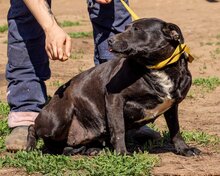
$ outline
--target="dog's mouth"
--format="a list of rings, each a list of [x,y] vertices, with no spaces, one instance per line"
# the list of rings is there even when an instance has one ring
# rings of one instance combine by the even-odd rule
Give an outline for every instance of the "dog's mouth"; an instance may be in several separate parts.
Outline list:
[[[116,40],[113,38],[111,38],[108,40],[109,50],[111,52],[125,54],[126,52],[127,50],[128,52],[128,43],[126,41],[120,40]]]

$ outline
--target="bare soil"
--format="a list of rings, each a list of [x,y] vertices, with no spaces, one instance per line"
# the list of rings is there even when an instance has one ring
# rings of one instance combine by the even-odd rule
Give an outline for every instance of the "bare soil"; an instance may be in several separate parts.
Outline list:
[[[220,42],[220,2],[201,0],[183,0],[179,1],[173,0],[130,0],[130,5],[135,12],[141,17],[154,17],[163,19],[163,20],[175,23],[181,28],[185,38],[185,42],[190,46],[192,53],[195,57],[194,63],[190,64],[190,69],[194,78],[202,77],[215,76],[220,77],[220,54],[218,51],[220,47],[217,43]],[[181,129],[192,131],[202,131],[206,133],[216,135],[220,137],[220,86],[213,91],[205,91],[192,86],[188,97],[184,100],[180,106],[180,114],[179,114]],[[190,157],[185,157],[176,155],[168,151],[159,151],[158,154],[161,159],[160,165],[154,168],[153,175],[179,175],[183,176],[200,175],[220,175],[220,145],[214,148],[210,146],[196,146],[203,151],[200,156]],[[74,57],[63,63],[56,61],[51,61],[51,65],[52,75],[51,79],[47,81],[48,93],[51,97],[59,85],[65,82],[75,75],[93,66],[93,38],[87,39],[72,39]],[[67,20],[74,21],[79,21],[82,25],[74,27],[68,27],[64,29],[68,32],[81,31],[90,32],[92,29],[88,16],[86,2],[80,1],[53,0],[53,11],[59,21]],[[6,93],[7,83],[5,79],[5,66],[7,62],[7,32],[0,34],[0,101],[6,101]],[[9,1],[0,0],[0,25],[6,24],[7,11],[9,7]],[[15,169],[1,169],[0,175],[26,175],[23,171]],[[162,116],[156,123],[159,128],[164,129],[167,127]]]

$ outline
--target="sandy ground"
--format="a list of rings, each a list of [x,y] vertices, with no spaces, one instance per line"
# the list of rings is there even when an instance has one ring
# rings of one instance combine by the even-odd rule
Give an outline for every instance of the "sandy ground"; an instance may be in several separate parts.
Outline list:
[[[215,76],[220,77],[220,45],[217,43],[220,42],[220,2],[215,2],[203,0],[183,0],[179,1],[173,0],[130,0],[130,5],[135,12],[141,17],[156,17],[171,22],[176,23],[181,29],[184,35],[186,43],[190,46],[191,50],[195,57],[195,61],[190,65],[190,69],[194,78],[202,77]],[[209,134],[214,134],[220,137],[220,86],[211,92],[203,91],[193,86],[190,92],[190,97],[186,98],[180,106],[180,121],[181,129],[193,131],[203,131]],[[202,155],[194,157],[186,157],[178,156],[170,152],[160,152],[161,164],[153,169],[153,175],[214,175],[220,175],[220,146],[214,149],[211,147],[204,147],[198,146],[202,151]],[[58,62],[51,62],[52,77],[47,82],[49,96],[52,95],[59,85],[65,82],[78,73],[93,66],[93,40],[92,39],[72,39],[74,59],[70,59],[66,62],[62,63]],[[92,31],[91,25],[88,18],[86,2],[80,1],[53,0],[53,11],[59,21],[67,20],[74,21],[78,21],[83,25],[75,27],[68,27],[64,29],[68,32],[79,31],[84,31],[88,32]],[[6,92],[7,84],[4,73],[7,60],[7,43],[7,33],[0,33],[0,101],[6,101]],[[0,25],[6,24],[6,18],[9,5],[9,1],[4,0],[0,0]],[[20,173],[20,171],[4,169],[0,171],[0,176],[6,173]],[[165,123],[162,116],[156,123],[161,128],[165,128]]]

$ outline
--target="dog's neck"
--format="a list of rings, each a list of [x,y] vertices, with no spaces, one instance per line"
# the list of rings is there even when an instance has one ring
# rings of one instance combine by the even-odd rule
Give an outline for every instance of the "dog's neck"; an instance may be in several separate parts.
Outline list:
[[[194,59],[190,53],[188,46],[185,44],[179,44],[176,48],[172,55],[168,58],[162,61],[155,65],[151,66],[145,66],[149,69],[153,69],[158,70],[163,68],[178,61],[181,57],[182,54],[185,54],[187,59],[188,59],[189,62],[192,62]]]

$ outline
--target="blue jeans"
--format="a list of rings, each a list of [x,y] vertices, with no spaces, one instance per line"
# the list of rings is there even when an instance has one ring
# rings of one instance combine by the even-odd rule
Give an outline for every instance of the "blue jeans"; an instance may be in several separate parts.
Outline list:
[[[94,1],[96,0],[87,0],[89,16],[93,27],[93,31],[95,48],[94,55],[94,61],[96,65],[100,64],[108,60],[114,59],[114,55],[110,52],[109,52],[107,40],[110,36],[114,35],[123,31],[124,31],[125,26],[129,24],[131,21],[131,17],[129,13],[127,11],[122,4],[120,0],[113,0],[110,4],[104,5],[99,4]],[[125,1],[128,3],[128,0]]]
[[[10,106],[10,112],[39,112],[45,103],[47,98],[46,87],[44,81],[50,78],[50,73],[49,62],[48,57],[45,50],[45,37],[44,32],[24,3],[23,0],[10,0],[11,6],[8,13],[8,62],[6,66],[6,78],[8,82],[7,95],[8,103]]]

